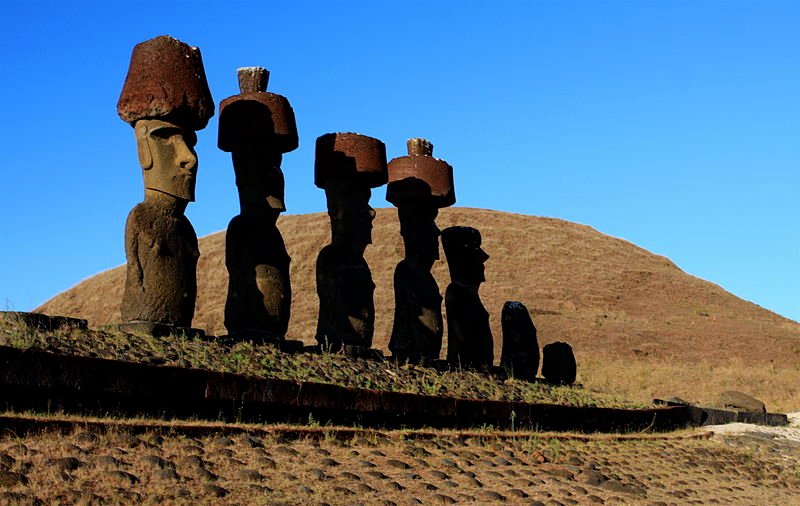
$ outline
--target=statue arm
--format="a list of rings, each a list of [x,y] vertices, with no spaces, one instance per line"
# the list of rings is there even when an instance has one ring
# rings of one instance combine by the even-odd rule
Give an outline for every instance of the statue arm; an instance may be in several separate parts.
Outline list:
[[[125,246],[127,266],[127,279],[128,289],[132,288],[138,291],[143,291],[143,269],[139,253],[140,239],[140,231],[139,231],[136,208],[130,214],[126,223],[125,238]]]

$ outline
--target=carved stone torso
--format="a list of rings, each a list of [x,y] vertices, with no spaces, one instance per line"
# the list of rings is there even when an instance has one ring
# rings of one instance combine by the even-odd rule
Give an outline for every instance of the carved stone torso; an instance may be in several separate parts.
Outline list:
[[[447,288],[445,298],[448,328],[448,345],[447,360],[451,365],[469,368],[480,368],[493,365],[493,340],[489,323],[489,315],[481,301],[477,290],[468,288],[457,283],[451,283]]]
[[[271,334],[280,339],[285,335],[290,317],[291,291],[289,276],[290,258],[286,251],[283,239],[277,228],[255,217],[240,215],[233,218],[227,230],[226,241],[226,265],[229,275],[228,297],[225,308],[225,326],[232,334],[250,331],[250,332]]]
[[[125,289],[121,310],[123,321],[141,321],[156,322],[190,328],[194,313],[196,293],[196,269],[199,252],[196,234],[189,220],[183,215],[158,204],[145,201],[135,206],[129,214],[125,232],[127,265]]]
[[[366,260],[352,249],[337,243],[333,243],[323,248],[318,256],[316,268],[316,282],[320,305],[316,339],[320,345],[330,345],[335,350],[343,344],[371,347],[374,330],[374,292],[375,286]]]
[[[437,283],[430,271],[408,260],[404,260],[397,264],[394,276],[395,304],[394,320],[389,348],[399,360],[417,362],[422,358],[429,359],[438,359],[441,350],[443,330],[441,306],[442,300]]]

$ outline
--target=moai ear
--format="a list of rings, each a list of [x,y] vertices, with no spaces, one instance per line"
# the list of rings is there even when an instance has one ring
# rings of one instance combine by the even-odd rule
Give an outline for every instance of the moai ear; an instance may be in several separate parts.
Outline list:
[[[152,156],[147,139],[148,130],[147,125],[141,122],[137,122],[135,129],[135,134],[137,141],[137,148],[140,164],[143,170],[148,170],[152,168],[153,162]]]

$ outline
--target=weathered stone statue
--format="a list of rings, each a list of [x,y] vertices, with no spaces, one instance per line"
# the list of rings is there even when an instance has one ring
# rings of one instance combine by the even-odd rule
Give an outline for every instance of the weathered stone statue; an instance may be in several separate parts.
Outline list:
[[[214,104],[206,81],[200,50],[168,36],[161,36],[139,44],[134,48],[127,77],[117,107],[119,116],[133,126],[144,180],[145,192],[144,201],[133,208],[128,217],[125,232],[127,275],[121,310],[123,321],[183,327],[190,327],[194,313],[196,292],[196,266],[199,255],[195,231],[184,214],[187,204],[195,199],[195,185],[198,162],[195,151],[196,131],[204,128],[214,113]]]
[[[432,157],[433,145],[425,139],[414,138],[407,141],[408,156],[394,158],[388,165],[388,182],[386,199],[397,207],[405,250],[405,258],[397,265],[394,275],[395,313],[389,348],[397,360],[414,363],[428,363],[439,358],[442,343],[443,325],[441,306],[442,299],[436,281],[431,273],[432,264],[439,259],[439,230],[435,222],[439,208],[452,205],[455,201],[452,167],[444,161]]]
[[[508,301],[503,305],[501,320],[503,336],[503,345],[500,366],[506,370],[510,375],[518,379],[531,380],[535,378],[537,373],[540,359],[537,337],[537,331],[532,321],[528,310],[524,304],[514,301]]]
[[[276,224],[279,214],[285,210],[284,197],[284,178],[280,167],[283,154],[298,148],[298,137],[294,113],[287,99],[280,95],[266,92],[270,72],[260,67],[247,67],[238,70],[240,93],[221,101],[218,146],[222,151],[231,152],[239,196],[241,213],[230,221],[226,236],[226,265],[229,276],[228,293],[225,308],[225,326],[231,336],[279,343],[285,336],[290,316],[291,290],[289,275],[290,258]]]
[[[355,133],[331,133],[318,137],[316,145],[315,184],[325,190],[332,234],[331,243],[322,249],[317,259],[316,280],[320,305],[316,339],[320,345],[334,351],[344,347],[367,348],[371,346],[374,330],[374,284],[369,267],[363,256],[365,249],[371,242],[372,221],[376,213],[369,203],[371,189],[387,183],[387,174],[385,146],[380,140]]]
[[[489,257],[481,247],[481,234],[476,228],[457,226],[445,229],[442,233],[442,245],[446,256],[451,277],[451,281],[446,290],[445,301],[448,329],[448,345],[447,360],[453,367],[472,368],[486,371],[491,368],[493,361],[493,340],[489,323],[489,316],[480,299],[478,292],[480,283],[485,282],[484,263]]]
[[[572,348],[568,343],[562,342],[555,342],[544,346],[542,353],[542,375],[548,383],[563,385],[573,384],[576,379],[576,360]]]

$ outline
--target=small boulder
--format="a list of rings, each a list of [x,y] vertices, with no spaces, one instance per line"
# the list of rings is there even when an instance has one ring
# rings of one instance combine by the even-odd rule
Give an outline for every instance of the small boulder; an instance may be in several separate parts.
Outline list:
[[[717,401],[717,405],[726,409],[730,409],[740,411],[762,413],[766,413],[766,408],[763,402],[745,393],[737,391],[724,391],[719,397]]]
[[[564,342],[554,342],[543,347],[542,371],[542,375],[548,383],[564,385],[573,384],[576,379],[576,363],[573,351],[570,345]]]

